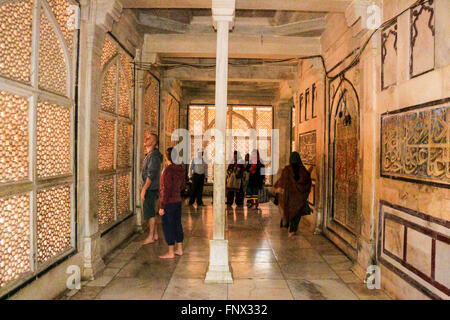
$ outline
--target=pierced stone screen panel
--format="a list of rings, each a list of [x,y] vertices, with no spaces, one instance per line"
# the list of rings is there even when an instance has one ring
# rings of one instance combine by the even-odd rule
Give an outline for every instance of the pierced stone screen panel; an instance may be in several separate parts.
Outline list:
[[[72,173],[71,165],[72,161],[71,152],[71,112],[68,107],[55,104],[51,104],[47,102],[39,102],[37,109],[37,173],[39,178],[57,176]]]
[[[39,61],[39,88],[65,96],[67,95],[67,71],[66,62],[62,45],[56,34],[54,27],[50,22],[45,12],[41,14],[40,38]]]
[[[227,111],[227,129],[240,130],[233,133],[238,136],[233,139],[232,144],[227,150],[227,158],[231,159],[234,150],[238,150],[241,154],[242,159],[246,154],[251,152],[252,146],[246,139],[249,136],[245,133],[250,129],[256,129],[259,142],[255,146],[268,151],[260,156],[264,157],[266,167],[270,172],[271,164],[271,131],[273,128],[273,109],[270,107],[256,106],[228,106]],[[203,146],[201,142],[203,133],[207,130],[215,128],[215,107],[202,105],[190,105],[188,115],[188,128],[191,135],[191,158],[195,156],[198,148],[203,147],[207,159],[211,159],[212,164],[214,159],[214,138],[211,142],[203,141]],[[208,182],[213,182],[213,164],[208,165]],[[194,136],[194,125],[197,121],[199,125],[199,133]],[[271,183],[271,177],[266,177],[266,183]],[[200,142],[194,143],[194,137],[198,137]],[[205,127],[205,117],[207,125]]]
[[[98,122],[98,170],[112,170],[114,167],[114,145],[115,125],[114,121],[99,119]]]
[[[64,38],[69,54],[72,58],[74,52],[75,32],[75,28],[70,28],[70,22],[74,22],[72,16],[76,13],[70,7],[74,4],[67,0],[46,0],[50,6],[53,14],[55,18],[58,23],[58,26]]]
[[[132,149],[131,146],[132,138],[131,125],[127,123],[123,123],[119,121],[118,124],[117,153],[117,168],[131,167],[131,153]]]
[[[114,205],[112,205],[112,201],[114,198],[114,176],[110,176],[106,177],[100,179],[97,184],[98,202],[98,221],[100,226],[102,227],[114,221]]]
[[[31,271],[30,242],[30,195],[16,195],[10,197],[0,198],[0,288],[6,286],[11,281],[17,279],[25,273]]]
[[[167,147],[176,145],[177,141],[171,141],[171,136],[174,130],[175,130],[179,128],[179,103],[173,96],[169,95],[168,98],[168,109],[166,125],[166,145]]]
[[[450,187],[450,99],[436,101],[388,114],[381,115],[381,175],[385,177],[410,180],[430,184],[435,184],[446,187]]]
[[[101,67],[103,68],[107,62],[108,62],[117,54],[117,50],[116,46],[109,37],[110,36],[106,36],[105,40],[102,54],[101,59]]]
[[[32,43],[32,20],[33,14],[32,9],[33,5],[31,0],[14,1],[0,1],[0,76],[27,83],[30,82]]]
[[[188,123],[190,133],[191,135],[196,133],[199,134],[203,133],[205,130],[205,107],[191,107],[189,110],[189,125]]]
[[[130,82],[127,82],[126,76],[125,76],[123,72],[119,72],[119,80],[118,101],[118,109],[117,113],[122,116],[125,117],[130,118],[131,116],[130,109],[131,111],[130,101],[131,103],[131,91]]]
[[[28,133],[29,117],[29,103],[27,99],[21,96],[15,95],[5,91],[0,91],[0,183],[12,182],[26,179],[30,175],[28,174],[29,166],[29,137]]]
[[[130,208],[131,200],[130,196],[131,194],[131,182],[129,173],[124,173],[126,174],[121,174],[117,175],[117,193],[116,197],[117,205],[116,203],[117,211],[117,217],[120,218],[130,213],[131,212]]]
[[[133,59],[121,45],[110,35],[106,35],[101,58],[102,74],[103,75],[101,109],[99,113],[98,139],[98,161],[99,179],[97,183],[98,209],[98,222],[101,229],[113,227],[114,223],[120,218],[132,212],[131,201],[131,180],[132,175],[131,170],[133,154],[133,136],[134,124],[133,120],[134,106]],[[159,101],[159,84],[155,87],[156,79],[148,75],[144,80],[145,91],[143,104],[146,130],[152,123],[157,128],[159,120],[154,108],[159,109],[159,105],[154,107],[155,100]],[[157,129],[151,131],[157,133]]]
[[[4,197],[0,201],[0,295],[34,276],[69,250],[73,250],[74,215],[72,211],[75,198],[72,188],[74,162],[73,134],[75,127],[72,111],[75,104],[73,100],[77,37],[78,32],[70,26],[69,20],[76,11],[77,2],[69,0],[1,0],[0,5],[0,78],[10,89],[0,89],[0,193]],[[37,66],[34,72],[37,81],[31,81],[31,65]],[[36,176],[29,173],[36,169]],[[31,31],[36,26],[36,33]],[[14,181],[14,187],[9,186]]]
[[[59,255],[72,247],[71,238],[72,205],[71,196],[71,188],[69,184],[62,186],[58,186],[46,189],[39,190],[37,194],[37,262],[43,263]]]
[[[149,131],[153,133],[158,133],[159,114],[159,102],[160,96],[159,83],[157,79],[152,75],[150,73],[146,73],[144,84],[145,88],[144,99],[144,112],[145,122],[149,127]]]
[[[101,102],[101,109],[106,112],[115,113],[116,109],[116,96],[117,88],[116,84],[117,80],[117,62],[112,62],[106,67],[108,68],[105,72],[102,85]]]
[[[272,108],[257,108],[256,115],[256,128],[259,129],[264,129],[271,130],[273,127],[273,112]]]

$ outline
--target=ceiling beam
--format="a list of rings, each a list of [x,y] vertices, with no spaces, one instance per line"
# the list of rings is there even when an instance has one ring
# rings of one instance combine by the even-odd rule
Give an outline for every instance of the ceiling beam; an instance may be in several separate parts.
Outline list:
[[[241,34],[262,34],[267,35],[288,36],[294,34],[304,33],[307,32],[324,30],[326,26],[326,20],[323,16],[323,18],[312,19],[308,20],[304,20],[287,24],[276,26],[269,26],[271,27],[264,26],[260,27],[254,26],[236,26],[233,31],[233,32]]]
[[[210,25],[197,25],[187,24],[170,19],[156,16],[151,14],[139,13],[139,20],[140,24],[149,27],[162,30],[170,31],[170,32],[182,34],[187,33],[213,33],[215,32],[211,22]],[[212,21],[212,18],[209,19]]]
[[[233,66],[229,65],[228,77],[229,81],[268,82],[279,82],[285,80],[296,80],[297,67],[291,66]],[[168,78],[172,78],[183,81],[183,80],[196,81],[215,81],[216,73],[215,69],[198,69],[190,67],[181,67],[173,69],[166,70],[164,76]]]
[[[284,36],[314,31],[325,30],[326,18],[316,18],[318,19],[305,20],[278,26],[253,26],[236,24],[233,30],[233,34],[248,34],[259,35],[257,34]],[[189,33],[216,33],[211,23],[212,19],[209,16],[209,25],[205,24],[186,24],[170,19],[149,14],[139,13],[139,22],[144,26],[156,29],[168,31],[172,33],[184,34]]]
[[[276,0],[236,0],[236,10],[274,10],[299,11],[322,12],[344,12],[347,7],[351,2],[351,0]],[[212,4],[212,0],[122,0],[123,7],[127,8],[166,9],[181,9],[185,8],[198,9],[211,9]]]
[[[317,55],[321,53],[321,48],[320,39],[316,37],[295,37],[247,35],[240,35],[231,33],[229,39],[229,58],[261,58],[274,59],[295,58],[310,55]],[[216,34],[211,34],[145,34],[144,53],[150,54],[155,53],[159,54],[164,57],[215,57],[216,53]]]

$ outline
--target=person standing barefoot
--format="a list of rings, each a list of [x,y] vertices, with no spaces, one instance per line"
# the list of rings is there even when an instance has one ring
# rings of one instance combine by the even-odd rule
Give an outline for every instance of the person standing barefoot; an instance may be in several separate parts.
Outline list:
[[[159,195],[161,163],[163,158],[158,149],[158,135],[150,133],[145,136],[144,144],[146,149],[147,155],[145,159],[142,171],[142,183],[143,185],[141,193],[142,206],[144,218],[149,220],[149,235],[140,243],[143,245],[153,243],[158,240],[158,234],[156,224],[156,201]]]
[[[181,256],[183,253],[182,244],[184,236],[181,221],[182,203],[181,192],[185,187],[185,171],[182,165],[178,165],[174,163],[174,158],[177,151],[175,150],[172,155],[173,148],[168,148],[165,154],[168,165],[163,171],[160,182],[161,187],[160,200],[160,206],[159,213],[162,218],[162,225],[165,239],[168,245],[168,252],[160,257],[162,259],[173,259],[177,255]]]

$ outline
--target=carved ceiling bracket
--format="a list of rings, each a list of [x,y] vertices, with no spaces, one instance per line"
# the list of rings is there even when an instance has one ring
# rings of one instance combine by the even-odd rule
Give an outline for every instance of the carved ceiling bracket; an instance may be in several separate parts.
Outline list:
[[[119,21],[122,13],[123,7],[121,2],[117,0],[98,0],[97,3],[97,7],[96,24],[102,28],[107,32],[111,31],[114,23]]]

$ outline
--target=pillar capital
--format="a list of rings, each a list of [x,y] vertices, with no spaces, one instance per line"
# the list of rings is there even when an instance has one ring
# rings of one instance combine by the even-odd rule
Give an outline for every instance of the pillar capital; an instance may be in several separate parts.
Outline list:
[[[220,20],[222,22],[224,21],[229,23],[230,30],[233,26],[234,19],[235,13],[235,0],[212,0],[212,12],[213,24],[215,28],[217,28],[217,24]]]

